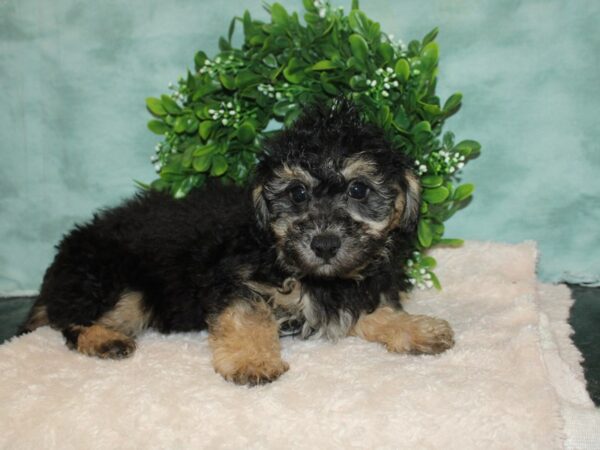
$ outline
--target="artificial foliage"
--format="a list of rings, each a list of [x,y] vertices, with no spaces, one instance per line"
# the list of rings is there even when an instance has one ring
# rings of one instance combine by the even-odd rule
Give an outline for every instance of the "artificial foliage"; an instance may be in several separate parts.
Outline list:
[[[462,95],[456,92],[443,102],[435,93],[438,69],[437,27],[420,40],[412,40],[406,45],[380,30],[380,25],[359,9],[358,1],[354,0],[349,14],[322,1],[304,0],[303,22],[297,12],[290,13],[280,4],[264,5],[271,19],[266,21],[253,19],[248,11],[232,20],[226,37],[220,37],[218,54],[210,58],[202,51],[196,52],[193,69],[174,86],[170,95],[147,99],[147,107],[154,117],[148,124],[150,130],[164,137],[152,159],[159,178],[151,183],[151,188],[170,191],[175,197],[183,197],[193,188],[202,185],[208,177],[219,177],[225,182],[241,184],[246,182],[261,150],[261,141],[282,126],[291,124],[307,105],[329,102],[340,95],[350,98],[362,109],[365,119],[381,127],[396,149],[410,155],[415,161],[415,171],[421,178],[423,203],[413,257],[407,263],[407,273],[411,282],[419,287],[441,287],[434,273],[435,260],[422,252],[437,244],[460,245],[462,240],[444,238],[444,222],[470,202],[474,185],[458,183],[460,169],[479,154],[480,145],[471,139],[456,142],[452,132],[441,133],[444,122],[461,108]],[[244,41],[240,49],[233,46],[232,37],[238,25],[243,29]]]

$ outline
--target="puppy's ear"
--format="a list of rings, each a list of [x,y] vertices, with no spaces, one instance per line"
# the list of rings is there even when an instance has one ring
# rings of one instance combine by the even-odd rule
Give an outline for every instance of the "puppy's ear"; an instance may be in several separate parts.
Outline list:
[[[411,170],[407,169],[405,171],[406,188],[404,202],[404,209],[401,218],[400,225],[404,230],[411,231],[415,229],[418,223],[421,199],[421,187],[419,179]]]
[[[266,229],[268,222],[270,214],[264,194],[264,190],[262,184],[257,184],[252,191],[252,195],[255,212],[257,221],[259,225],[262,229]]]

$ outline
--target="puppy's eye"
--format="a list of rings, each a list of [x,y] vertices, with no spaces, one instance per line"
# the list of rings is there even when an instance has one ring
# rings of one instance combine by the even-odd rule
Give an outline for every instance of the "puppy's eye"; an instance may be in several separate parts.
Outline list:
[[[305,186],[301,184],[290,189],[290,196],[292,200],[295,204],[301,204],[307,201],[308,199],[308,193]]]
[[[352,199],[360,200],[364,199],[368,195],[369,189],[367,185],[359,181],[355,181],[349,186],[348,190],[348,194]]]

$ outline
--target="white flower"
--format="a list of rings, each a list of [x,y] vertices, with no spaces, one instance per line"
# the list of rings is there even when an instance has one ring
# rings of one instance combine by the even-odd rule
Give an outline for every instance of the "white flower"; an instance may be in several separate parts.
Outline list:
[[[423,165],[421,165],[420,167],[419,165],[419,169],[422,173],[426,173],[427,171],[427,166]]]
[[[387,67],[386,70],[388,73],[393,73],[394,71],[391,67]]]
[[[226,106],[229,108],[232,108],[233,107],[233,103],[232,102],[228,102]]]
[[[383,90],[381,94],[382,94],[383,97],[388,97],[389,95],[388,91],[384,90]]]
[[[230,110],[229,113],[231,115],[235,115],[236,114],[235,110]]]
[[[278,100],[282,98],[282,94],[279,92],[278,91],[275,95],[275,98]]]
[[[325,18],[326,14],[326,9],[320,9],[319,12],[319,17],[321,18]]]
[[[228,123],[228,119],[224,118],[225,119],[221,119],[223,120],[221,121],[223,125],[227,125]]]
[[[413,75],[419,75],[421,72],[417,69],[416,68],[413,72]]]
[[[385,84],[384,82],[384,89],[390,89],[390,84],[386,82]]]
[[[154,167],[155,171],[158,172],[161,170],[161,165],[159,164],[155,164]]]
[[[458,169],[462,169],[464,167],[464,163],[462,162],[460,162],[457,166]]]
[[[433,282],[429,280],[425,282],[426,287],[428,288],[432,288],[433,286]]]
[[[392,84],[394,87],[398,87],[399,84],[398,81],[393,81]]]

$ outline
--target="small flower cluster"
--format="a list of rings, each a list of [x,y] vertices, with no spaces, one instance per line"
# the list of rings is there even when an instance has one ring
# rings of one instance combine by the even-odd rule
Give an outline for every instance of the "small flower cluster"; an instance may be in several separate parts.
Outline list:
[[[315,0],[313,3],[314,7],[317,8],[319,17],[324,19],[327,15],[328,10],[330,6],[328,1],[319,0]]]
[[[155,152],[150,158],[151,162],[153,163],[156,174],[160,172],[167,162],[169,154],[174,154],[178,152],[178,144],[180,143],[180,139],[176,133],[166,132],[164,136],[165,136],[165,140],[156,144],[154,148]]]
[[[187,103],[188,99],[187,90],[187,85],[184,79],[180,77],[178,81],[178,85],[174,85],[173,83],[169,83],[168,88],[172,91],[171,98],[177,102],[178,102],[179,106],[183,107]]]
[[[244,62],[241,61],[235,58],[234,55],[229,55],[228,57],[224,58],[217,56],[214,61],[207,58],[204,62],[204,66],[199,69],[198,73],[202,75],[207,74],[213,77],[218,74],[222,73],[231,72],[235,75],[239,69],[245,66]]]
[[[411,60],[410,63],[411,70],[411,74],[412,76],[416,76],[420,75],[421,71],[419,69],[421,62],[420,60]]]
[[[213,109],[209,109],[208,112],[213,120],[220,121],[223,126],[231,126],[236,127],[241,121],[241,106],[230,101],[228,102],[221,102],[219,110]]]
[[[279,92],[275,92],[275,88],[272,85],[268,84],[260,84],[257,86],[257,90],[263,95],[270,98],[275,98],[280,99],[281,97],[281,93]]]
[[[443,149],[440,151],[431,153],[424,158],[424,161],[416,160],[415,165],[418,175],[421,176],[430,171],[435,174],[440,175],[447,175],[452,174],[464,167],[465,163],[465,156],[447,149]]]
[[[403,41],[401,40],[394,41],[395,36],[392,34],[385,34],[386,39],[387,38],[388,42],[394,49],[397,54],[401,57],[405,57],[406,55],[406,47]]]
[[[390,67],[384,68],[378,68],[375,73],[377,75],[372,79],[367,79],[367,84],[369,87],[368,92],[374,97],[382,96],[380,97],[388,98],[390,94],[390,90],[399,86],[399,83],[396,79],[396,72]]]
[[[406,265],[406,272],[409,277],[408,280],[410,284],[420,289],[428,289],[433,287],[432,274],[428,268],[421,267],[422,260],[422,256],[420,252],[416,251],[412,253],[412,258],[407,260]]]

